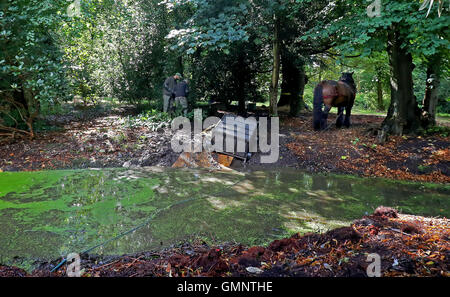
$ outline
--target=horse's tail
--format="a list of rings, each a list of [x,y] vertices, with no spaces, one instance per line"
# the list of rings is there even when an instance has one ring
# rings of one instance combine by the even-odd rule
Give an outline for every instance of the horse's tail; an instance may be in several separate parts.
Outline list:
[[[323,106],[323,88],[322,84],[318,84],[314,90],[313,107],[313,126],[315,130],[319,130],[322,128],[323,110],[322,112]]]

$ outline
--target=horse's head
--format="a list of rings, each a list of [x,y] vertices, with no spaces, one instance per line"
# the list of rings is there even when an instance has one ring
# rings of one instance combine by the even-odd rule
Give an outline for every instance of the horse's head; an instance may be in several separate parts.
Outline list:
[[[354,72],[344,72],[341,77],[340,80],[350,85],[354,88],[356,88],[356,85],[354,80],[353,77]]]

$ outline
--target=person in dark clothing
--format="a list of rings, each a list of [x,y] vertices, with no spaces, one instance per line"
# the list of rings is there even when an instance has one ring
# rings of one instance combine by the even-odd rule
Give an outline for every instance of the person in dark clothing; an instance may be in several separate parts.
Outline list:
[[[187,98],[189,94],[188,80],[184,80],[177,83],[175,87],[175,103],[177,106],[180,105],[182,106],[184,116],[187,116],[188,108],[188,103]]]
[[[175,81],[181,78],[181,74],[178,73],[173,76],[167,78],[164,83],[163,90],[163,111],[167,113],[167,112],[171,110],[174,98],[175,98],[175,89],[177,82]]]

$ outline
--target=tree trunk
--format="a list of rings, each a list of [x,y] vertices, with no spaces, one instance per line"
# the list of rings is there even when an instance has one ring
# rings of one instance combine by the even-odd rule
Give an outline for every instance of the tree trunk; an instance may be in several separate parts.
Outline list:
[[[22,86],[20,89],[20,91],[17,89],[14,90],[13,97],[15,102],[19,103],[21,107],[22,113],[27,112],[29,109],[28,103],[25,96],[25,90]],[[23,115],[26,116],[26,115],[27,114]]]
[[[274,31],[273,48],[273,66],[271,83],[270,90],[270,107],[269,111],[271,116],[278,116],[277,104],[278,102],[278,84],[280,72],[280,49],[279,28],[280,24],[279,19],[275,17]]]
[[[289,53],[285,51],[281,52],[282,73],[281,96],[277,107],[289,105],[290,107],[290,116],[297,116],[300,110],[304,108],[303,94],[306,82],[306,77],[305,70],[303,65],[299,66],[295,64],[295,58]]]
[[[379,111],[384,111],[383,95],[382,80],[382,76],[380,72],[378,72],[377,75],[377,107]]]
[[[299,71],[294,63],[295,61],[291,55],[287,52],[284,49],[281,53],[281,61],[282,65],[281,69],[282,77],[281,90],[281,94],[280,99],[278,103],[278,107],[290,105],[292,101],[295,101],[298,97],[299,89],[300,75]]]
[[[305,71],[304,65],[302,65],[299,72],[300,74],[299,93],[299,97],[297,101],[296,100],[297,107],[293,108],[291,104],[291,115],[296,116],[297,116],[299,112],[305,109],[306,105],[304,99],[304,93],[305,87],[308,81],[308,78]]]
[[[15,127],[2,127],[2,131],[3,130],[11,131],[15,133],[20,133],[28,135],[31,140],[35,138],[34,126],[33,125],[35,120],[40,112],[40,103],[34,94],[33,94],[22,85],[21,90],[14,90],[13,96],[9,102],[11,103],[11,108],[17,111],[19,117],[15,120],[20,121],[27,125],[29,131],[19,129]]]
[[[436,54],[429,59],[427,67],[427,76],[425,96],[424,97],[423,102],[422,123],[424,127],[436,126],[436,109],[438,101],[439,88],[440,84],[440,78],[441,56],[438,54]]]
[[[413,90],[413,82],[412,73],[414,66],[411,54],[407,52],[407,48],[401,46],[406,44],[401,36],[397,27],[393,26],[388,34],[388,52],[391,71],[391,101],[387,116],[382,125],[382,129],[378,140],[382,143],[386,141],[389,134],[396,135],[402,135],[405,133],[414,133],[421,127],[420,118],[420,113],[416,99]]]

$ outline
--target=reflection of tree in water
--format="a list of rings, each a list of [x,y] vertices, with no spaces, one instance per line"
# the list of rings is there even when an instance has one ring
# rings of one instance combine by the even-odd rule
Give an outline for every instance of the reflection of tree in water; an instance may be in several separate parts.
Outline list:
[[[450,214],[450,200],[447,198],[450,197],[450,191],[448,187],[438,188],[428,188],[418,184],[410,184],[406,183],[402,184],[396,184],[392,182],[389,182],[390,186],[385,186],[378,184],[374,184],[374,190],[378,190],[379,203],[385,205],[393,205],[398,206],[403,213],[414,214],[419,214],[425,216],[439,216],[448,217]]]
[[[329,187],[328,180],[322,176],[312,176],[312,181],[311,190],[325,190]]]
[[[352,195],[353,191],[353,181],[351,180],[339,179],[338,177],[333,184],[333,191],[334,189],[337,193],[341,193],[345,195]]]

